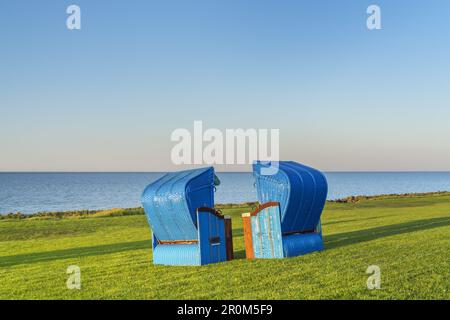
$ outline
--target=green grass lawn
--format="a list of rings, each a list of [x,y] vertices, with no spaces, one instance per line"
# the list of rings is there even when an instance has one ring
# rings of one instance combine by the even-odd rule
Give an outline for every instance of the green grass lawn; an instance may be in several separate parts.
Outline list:
[[[298,257],[279,260],[245,260],[240,214],[251,210],[247,207],[224,209],[224,213],[233,216],[235,261],[200,267],[170,267],[153,265],[149,227],[143,215],[111,216],[106,215],[84,218],[0,220],[0,299],[255,299],[450,299],[450,193],[411,197],[382,197],[364,200],[354,203],[328,203],[323,215],[323,228],[325,251]],[[381,269],[382,284],[380,290],[368,290],[366,286],[367,277],[366,270],[369,265],[378,265]],[[68,265],[78,265],[81,269],[81,290],[70,290],[66,288]]]

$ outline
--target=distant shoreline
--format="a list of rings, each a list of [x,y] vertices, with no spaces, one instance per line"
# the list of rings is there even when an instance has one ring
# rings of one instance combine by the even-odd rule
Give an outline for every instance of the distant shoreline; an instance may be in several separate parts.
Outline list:
[[[135,208],[141,206],[140,198],[143,190],[151,183],[162,177],[163,173],[123,173],[0,173],[0,214],[4,214],[20,212],[28,215],[43,212],[51,212],[83,210],[102,210],[114,208]],[[444,191],[450,191],[450,172],[434,173],[429,172],[415,173],[400,172],[402,173],[367,173],[359,172],[347,173],[343,172],[335,173],[325,172],[329,187],[327,200],[342,199],[353,196],[363,195],[372,196],[386,194],[397,194]],[[254,186],[254,179],[252,173],[216,173],[221,182],[215,192],[215,203],[228,204],[237,204],[257,201],[257,193]]]
[[[0,220],[17,220],[37,218],[47,219],[75,218],[101,217],[114,216],[143,215],[144,211],[142,207],[137,207],[135,208],[119,208],[90,210],[78,210],[58,211],[48,212],[46,211],[29,214],[24,214],[19,212],[0,214]],[[378,200],[392,198],[406,198],[425,197],[450,195],[450,191],[439,191],[437,192],[416,193],[394,194],[385,194],[369,196],[360,195],[356,196],[351,196],[334,200],[327,200],[327,203],[357,203],[362,200]],[[245,202],[234,204],[230,203],[224,204],[216,204],[216,209],[245,208],[255,208],[258,206],[258,202]]]

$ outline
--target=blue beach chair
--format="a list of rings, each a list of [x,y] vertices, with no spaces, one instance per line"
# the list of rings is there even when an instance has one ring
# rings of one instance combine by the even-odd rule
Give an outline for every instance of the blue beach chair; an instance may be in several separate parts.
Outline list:
[[[167,265],[202,265],[220,262],[232,259],[231,221],[229,217],[224,217],[218,211],[214,210],[214,193],[215,185],[219,183],[212,167],[169,173],[148,186],[143,193],[141,200],[153,235],[153,263]]]
[[[324,250],[323,244],[320,217],[325,204],[328,186],[325,176],[318,170],[290,161],[280,161],[277,173],[273,175],[266,175],[260,173],[268,165],[258,161],[253,166],[253,172],[256,184],[258,199],[261,205],[252,213],[243,214],[244,234],[246,253],[247,258],[281,258],[301,255],[316,251]]]

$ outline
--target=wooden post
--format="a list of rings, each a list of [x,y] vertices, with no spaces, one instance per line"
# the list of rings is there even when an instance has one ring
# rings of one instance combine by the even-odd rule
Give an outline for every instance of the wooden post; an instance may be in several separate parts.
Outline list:
[[[246,258],[248,259],[252,259],[254,258],[254,254],[252,236],[251,217],[250,213],[244,213],[243,215],[242,213],[243,224],[244,238],[245,246]]]
[[[233,248],[232,229],[232,225],[231,218],[230,216],[225,216],[224,219],[225,231],[226,247],[226,251],[227,261],[231,261],[234,257]]]

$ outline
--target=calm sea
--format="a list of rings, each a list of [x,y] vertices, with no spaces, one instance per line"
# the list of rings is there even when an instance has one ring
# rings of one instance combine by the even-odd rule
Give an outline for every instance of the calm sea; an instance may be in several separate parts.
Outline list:
[[[163,173],[0,173],[0,213],[19,212],[28,214],[43,211],[52,211],[135,207],[140,206],[140,196],[145,187],[150,183],[160,177]],[[403,193],[442,191],[450,191],[450,172],[391,172],[387,173],[375,172],[357,172],[346,173],[326,173],[329,186],[328,198],[333,199],[356,195],[369,195]],[[238,203],[257,200],[251,173],[218,173],[221,183],[216,192],[216,203]]]

